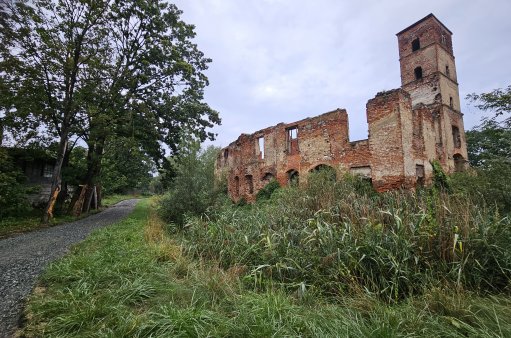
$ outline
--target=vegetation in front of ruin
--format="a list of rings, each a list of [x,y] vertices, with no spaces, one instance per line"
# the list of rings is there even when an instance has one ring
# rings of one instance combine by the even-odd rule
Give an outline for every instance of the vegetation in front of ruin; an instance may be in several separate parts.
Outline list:
[[[225,267],[217,260],[193,257],[188,250],[189,244],[180,237],[169,236],[167,226],[151,209],[149,200],[143,200],[130,217],[110,227],[96,231],[84,242],[76,246],[69,255],[48,267],[30,299],[25,313],[27,326],[19,333],[27,337],[94,336],[132,336],[143,337],[166,336],[341,336],[352,337],[385,336],[471,336],[485,337],[506,336],[511,335],[511,302],[508,295],[496,293],[490,296],[445,283],[441,283],[431,288],[424,288],[422,293],[408,296],[396,302],[392,296],[392,305],[385,298],[361,288],[352,288],[358,281],[345,281],[350,290],[336,292],[336,296],[324,294],[304,282],[293,287],[268,279],[265,266],[253,271],[247,266],[237,265]],[[329,196],[318,202],[302,200],[300,205],[327,205]],[[286,194],[298,194],[294,191],[280,193],[273,198],[286,200]],[[318,231],[310,238],[312,247],[315,238],[322,238],[324,233]],[[261,236],[260,241],[270,244],[267,237]],[[215,232],[217,228],[204,228],[208,232]],[[224,248],[237,243],[223,243]]]
[[[217,180],[214,170],[215,166],[215,162],[219,149],[214,147],[210,147],[204,150],[200,150],[200,144],[194,141],[190,141],[182,147],[181,156],[175,160],[173,167],[175,171],[175,176],[168,185],[169,189],[160,199],[159,215],[166,221],[180,227],[184,226],[187,218],[193,216],[199,217],[211,210],[225,203],[229,203],[226,194],[226,184],[224,180]]]

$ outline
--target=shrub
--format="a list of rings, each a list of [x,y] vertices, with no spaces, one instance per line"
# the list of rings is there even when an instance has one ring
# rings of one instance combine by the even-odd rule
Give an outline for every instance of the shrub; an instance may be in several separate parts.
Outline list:
[[[258,192],[256,195],[256,199],[257,201],[268,200],[276,190],[280,188],[280,185],[276,179],[273,179],[260,190]]]
[[[180,227],[184,225],[187,218],[191,216],[202,216],[207,210],[225,202],[225,183],[215,183],[214,165],[216,157],[218,153],[218,149],[214,147],[210,147],[203,151],[201,151],[198,145],[192,145],[180,158],[177,162],[176,169],[176,176],[171,184],[169,191],[160,199],[158,208],[159,214],[165,221],[171,222]]]
[[[28,188],[25,184],[26,177],[23,174],[15,165],[5,149],[0,149],[0,217],[12,216],[23,213],[25,211],[30,207],[27,197]]]

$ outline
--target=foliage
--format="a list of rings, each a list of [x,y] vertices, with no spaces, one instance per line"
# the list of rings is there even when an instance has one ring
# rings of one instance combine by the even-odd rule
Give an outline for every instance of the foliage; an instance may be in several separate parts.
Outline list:
[[[507,88],[501,89],[496,89],[490,92],[478,94],[474,93],[467,95],[467,99],[471,100],[475,105],[478,108],[484,111],[492,111],[494,115],[489,118],[482,120],[489,122],[500,123],[507,128],[511,128],[511,84]]]
[[[67,165],[63,168],[62,173],[62,180],[68,184],[77,188],[81,183],[84,176],[87,170],[87,149],[80,146],[77,146],[72,149],[69,155],[69,161]]]
[[[243,287],[244,266],[235,266],[225,270],[218,268],[216,262],[194,260],[184,255],[180,244],[165,234],[165,225],[152,215],[148,215],[148,202],[143,200],[126,220],[95,232],[85,241],[77,245],[70,254],[49,266],[28,302],[25,315],[26,323],[20,334],[25,337],[56,337],[69,336],[92,337],[174,337],[191,336],[234,337],[289,336],[317,337],[326,336],[367,337],[466,336],[491,337],[511,335],[511,300],[504,295],[485,297],[461,290],[434,288],[426,290],[425,294],[390,306],[373,297],[357,292],[330,300],[323,298],[307,286],[297,286],[297,292],[289,293],[277,286],[264,292],[255,292]]]
[[[466,132],[466,138],[469,161],[471,166],[476,167],[491,167],[494,162],[504,162],[511,163],[511,128],[505,128],[493,121],[489,121],[474,129]]]
[[[431,163],[433,171],[433,182],[435,187],[440,190],[445,191],[450,191],[450,179],[445,172],[444,172],[442,167],[438,160],[435,160],[431,162]]]
[[[25,183],[26,178],[20,170],[16,166],[6,149],[0,148],[0,217],[3,218],[7,216],[17,215],[28,210],[29,208],[29,204],[27,198],[28,189]]]
[[[511,212],[511,121],[509,115],[511,111],[511,85],[506,89],[497,89],[489,93],[471,94],[467,98],[473,101],[479,109],[493,112],[493,116],[482,119],[482,124],[472,130],[466,132],[467,147],[469,160],[473,169],[466,173],[453,175],[453,183],[458,191],[476,199],[484,199],[488,204],[496,205],[501,212],[505,214]]]
[[[95,184],[101,171],[101,160],[105,146],[113,135],[130,136],[137,140],[139,146],[157,162],[161,161],[164,153],[164,143],[174,151],[184,128],[200,140],[213,139],[214,135],[206,129],[221,122],[216,112],[203,102],[203,89],[209,83],[204,73],[209,61],[192,41],[195,35],[193,26],[187,24],[180,19],[181,12],[176,6],[160,0],[148,2],[139,0],[121,1],[57,1],[17,1],[4,4],[10,7],[3,13],[0,23],[0,61],[2,94],[0,98],[0,107],[5,113],[2,123],[13,136],[23,130],[29,139],[39,135],[41,130],[52,140],[58,139],[57,161],[52,184],[52,192],[60,186],[60,172],[71,140],[84,139],[88,146],[87,171],[83,183],[89,188]],[[46,219],[51,215],[52,201],[48,201]]]
[[[276,190],[280,188],[280,185],[276,179],[272,179],[261,189],[257,192],[256,196],[256,200],[259,201],[268,200]]]
[[[367,292],[389,302],[395,302],[423,292],[425,288],[442,286],[479,291],[502,292],[511,287],[511,254],[509,250],[511,234],[511,218],[498,215],[494,208],[478,205],[462,195],[427,190],[420,193],[392,192],[381,194],[359,192],[351,180],[341,180],[332,184],[331,180],[312,177],[307,184],[299,188],[284,188],[272,198],[272,204],[255,204],[250,208],[222,207],[212,219],[193,218],[189,220],[183,234],[186,251],[196,257],[216,260],[226,269],[233,266],[247,266],[246,280],[258,289],[277,284],[298,292],[302,286],[334,298],[346,292]]]
[[[102,159],[102,166],[101,179],[103,194],[119,194],[133,192],[137,192],[141,193],[149,191],[149,186],[152,179],[151,173],[154,168],[153,161],[142,150],[138,148],[136,142],[131,138],[115,138],[110,141],[105,149],[105,153]]]
[[[214,169],[215,162],[219,149],[211,146],[204,150],[200,150],[200,145],[196,142],[191,142],[182,152],[180,157],[176,161],[176,176],[173,181],[170,189],[161,199],[159,203],[159,212],[162,218],[168,222],[172,222],[181,227],[183,226],[188,216],[202,216],[209,208],[225,201],[225,184],[216,184]]]

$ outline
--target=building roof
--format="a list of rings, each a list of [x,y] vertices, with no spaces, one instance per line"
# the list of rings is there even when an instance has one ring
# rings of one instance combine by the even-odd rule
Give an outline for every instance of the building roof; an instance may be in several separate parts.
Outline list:
[[[452,35],[452,32],[437,18],[431,12],[430,14],[421,19],[413,24],[402,30],[395,35],[399,35],[410,29],[415,26],[429,19],[429,18],[433,18],[446,30]]]

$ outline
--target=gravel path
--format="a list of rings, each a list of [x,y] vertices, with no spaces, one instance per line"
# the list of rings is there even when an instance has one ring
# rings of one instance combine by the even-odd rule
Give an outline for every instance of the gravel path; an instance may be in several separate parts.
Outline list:
[[[92,230],[114,223],[128,215],[133,209],[138,200],[130,199],[119,203],[99,213],[77,221],[35,231],[0,240],[0,337],[11,337],[16,329],[22,310],[24,298],[31,292],[38,276],[50,262],[64,255],[72,245],[86,238]]]

